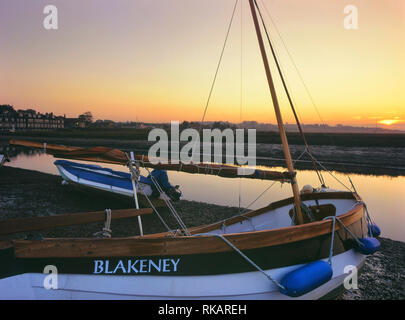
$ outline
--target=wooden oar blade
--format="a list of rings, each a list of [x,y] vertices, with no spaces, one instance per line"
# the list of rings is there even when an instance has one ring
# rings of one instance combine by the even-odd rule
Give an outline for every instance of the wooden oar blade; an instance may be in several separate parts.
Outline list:
[[[66,146],[30,141],[20,140],[10,140],[9,143],[11,145],[42,149],[57,158],[69,159],[87,161],[107,163],[120,164],[124,165],[128,162],[125,154],[126,153],[120,150],[106,147],[99,147],[85,148]]]
[[[42,143],[33,141],[19,140],[10,140],[9,143],[11,145],[28,147],[42,149],[49,151],[64,151],[64,152],[76,150],[80,149],[82,148],[67,146],[44,143]]]

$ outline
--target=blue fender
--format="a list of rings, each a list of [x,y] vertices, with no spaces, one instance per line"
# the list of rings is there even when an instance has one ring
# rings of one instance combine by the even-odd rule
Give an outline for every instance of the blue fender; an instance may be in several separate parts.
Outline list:
[[[358,244],[357,249],[359,252],[365,255],[369,255],[374,253],[379,250],[380,250],[381,246],[380,242],[375,238],[369,237],[359,239],[362,245]]]
[[[305,265],[285,275],[281,281],[281,285],[286,289],[280,289],[280,292],[286,295],[293,297],[297,297],[309,292],[315,289],[323,284],[327,282],[332,278],[333,272],[332,268],[329,263],[320,260]]]
[[[380,236],[381,232],[380,228],[375,223],[371,223],[369,226],[369,227],[371,231],[371,233],[373,237],[377,237]]]

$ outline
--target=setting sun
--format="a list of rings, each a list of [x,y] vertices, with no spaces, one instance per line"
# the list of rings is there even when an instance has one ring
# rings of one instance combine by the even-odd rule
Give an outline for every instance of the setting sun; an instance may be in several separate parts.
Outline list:
[[[389,126],[393,124],[397,124],[397,123],[401,122],[401,120],[395,119],[385,119],[380,121],[377,123],[387,125]]]

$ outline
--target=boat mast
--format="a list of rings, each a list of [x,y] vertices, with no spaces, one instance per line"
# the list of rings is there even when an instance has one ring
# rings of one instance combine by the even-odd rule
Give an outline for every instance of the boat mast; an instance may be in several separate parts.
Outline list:
[[[270,69],[268,60],[263,41],[260,28],[257,17],[255,6],[255,0],[249,0],[250,7],[255,28],[262,57],[264,65],[266,75],[271,95],[276,116],[280,135],[283,147],[283,150],[288,170],[292,177],[291,182],[294,199],[295,207],[297,215],[298,224],[303,224],[303,220],[301,208],[300,203],[300,198],[299,191],[292,162],[291,156],[284,126],[274,85]]]

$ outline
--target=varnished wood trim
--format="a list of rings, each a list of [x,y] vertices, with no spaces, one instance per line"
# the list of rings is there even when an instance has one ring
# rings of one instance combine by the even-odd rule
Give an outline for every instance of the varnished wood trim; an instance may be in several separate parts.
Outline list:
[[[82,257],[147,256],[201,254],[231,251],[232,250],[223,240],[212,236],[205,235],[201,236],[185,236],[173,238],[165,237],[147,238],[143,237],[114,239],[47,239],[38,241],[14,240],[15,254],[17,258],[24,258],[63,257],[69,258]],[[317,237],[331,232],[331,220],[326,220],[307,224],[276,229],[232,234],[225,235],[236,247],[242,250],[273,246]],[[359,204],[340,218],[347,227],[360,220],[364,214],[363,204]],[[337,223],[336,230],[341,228]]]
[[[271,211],[294,203],[294,198],[290,197],[282,200],[271,203],[267,206],[256,210],[250,211],[246,213],[239,216],[232,217],[220,222],[216,222],[212,224],[195,227],[188,230],[191,234],[202,233],[207,232],[221,228],[223,223],[226,226],[234,224],[246,220],[246,218],[254,217],[269,211]],[[331,199],[349,199],[358,200],[353,193],[349,192],[321,192],[317,193],[305,194],[300,197],[302,201],[314,200]],[[166,233],[161,235],[168,235]]]
[[[40,148],[38,149],[44,148],[44,143],[37,142],[33,141],[19,140],[10,140],[9,143],[11,145],[22,146],[36,148]],[[59,145],[50,144],[46,143],[46,149],[54,151],[72,151],[82,149],[78,147],[75,147]]]

